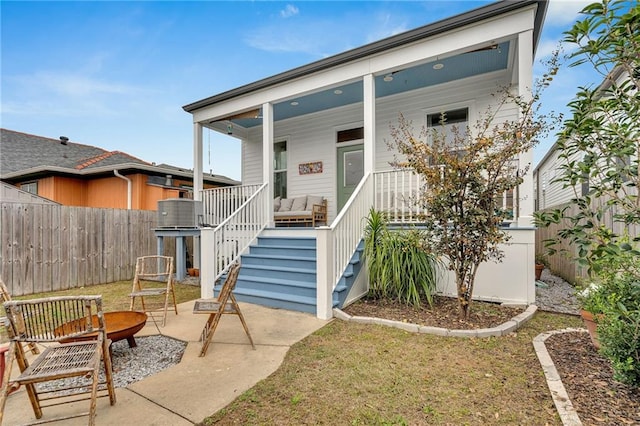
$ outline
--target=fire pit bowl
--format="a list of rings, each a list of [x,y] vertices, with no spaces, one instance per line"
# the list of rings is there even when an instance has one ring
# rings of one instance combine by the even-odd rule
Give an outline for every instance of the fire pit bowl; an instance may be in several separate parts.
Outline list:
[[[104,315],[107,336],[112,342],[127,339],[130,348],[136,347],[134,336],[139,331],[145,326],[147,318],[147,314],[143,312],[133,311],[115,311],[113,312],[105,312]],[[84,320],[77,320],[64,324],[58,328],[64,333],[76,328],[75,326],[78,322]],[[64,340],[64,342],[90,340],[96,336],[96,332],[82,336]],[[92,318],[94,326],[98,327],[98,320],[96,314]]]

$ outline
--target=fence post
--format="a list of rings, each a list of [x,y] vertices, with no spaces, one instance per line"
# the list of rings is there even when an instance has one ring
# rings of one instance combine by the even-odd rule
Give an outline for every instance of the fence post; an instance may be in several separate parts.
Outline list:
[[[331,228],[327,226],[323,226],[316,229],[317,233],[316,244],[317,270],[316,311],[316,316],[321,319],[329,319],[333,317],[333,297],[332,299],[334,273],[333,269],[334,265],[333,240],[333,232]]]

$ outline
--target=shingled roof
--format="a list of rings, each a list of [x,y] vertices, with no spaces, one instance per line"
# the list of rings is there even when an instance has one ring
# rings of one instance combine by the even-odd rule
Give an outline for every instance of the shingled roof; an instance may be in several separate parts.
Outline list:
[[[0,167],[0,177],[9,173],[40,167],[49,166],[79,170],[91,167],[129,163],[150,164],[144,161],[122,152],[116,151],[110,152],[97,147],[70,142],[63,143],[60,139],[53,139],[0,128],[1,135],[0,150],[1,154]]]
[[[163,164],[158,166],[120,151],[109,151],[93,146],[28,134],[6,129],[0,129],[1,136],[0,145],[0,179],[8,181],[15,180],[26,177],[34,177],[55,174],[86,176],[102,174],[113,174],[114,169],[133,172],[140,171],[152,175],[161,175],[171,174],[177,177],[194,178],[191,170]],[[240,183],[223,175],[212,175],[206,174],[204,178],[206,182],[225,185],[236,185]]]

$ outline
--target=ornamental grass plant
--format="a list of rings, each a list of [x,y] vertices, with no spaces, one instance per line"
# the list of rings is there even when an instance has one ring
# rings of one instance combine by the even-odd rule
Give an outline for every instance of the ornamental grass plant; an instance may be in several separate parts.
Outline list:
[[[427,250],[424,244],[425,234],[418,229],[389,229],[387,219],[384,213],[371,208],[367,221],[365,233],[365,254],[369,275],[370,285],[369,296],[373,298],[385,298],[394,299],[411,306],[420,306],[424,300],[431,306],[436,289],[437,278],[440,262],[435,254]]]

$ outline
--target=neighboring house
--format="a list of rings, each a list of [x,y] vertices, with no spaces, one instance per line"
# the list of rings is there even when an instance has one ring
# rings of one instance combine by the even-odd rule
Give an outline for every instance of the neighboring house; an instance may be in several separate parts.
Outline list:
[[[557,143],[554,143],[535,168],[533,172],[535,187],[535,195],[536,199],[535,210],[544,210],[557,207],[568,203],[573,199],[587,194],[590,189],[588,178],[573,187],[571,186],[565,186],[564,182],[558,181],[562,174],[561,167],[569,162],[577,161],[581,161],[584,153],[580,152],[573,153],[569,159],[560,158],[561,153],[558,149]],[[629,78],[628,73],[625,72],[622,67],[615,67],[603,81],[598,88],[598,92],[603,92],[611,88],[613,82],[615,81],[618,86],[623,82]]]
[[[0,180],[25,191],[67,206],[107,208],[126,208],[142,210],[156,210],[158,200],[173,198],[192,198],[193,186],[193,172],[164,164],[159,165],[151,164],[119,151],[107,151],[100,148],[71,142],[65,136],[57,140],[0,128],[1,135],[0,150]],[[201,180],[207,188],[236,185],[240,183],[224,176],[204,174]]]
[[[5,202],[12,202],[26,204],[40,204],[57,205],[59,204],[48,199],[22,190],[12,185],[0,181],[0,201]]]
[[[211,210],[223,196],[216,190],[203,190],[200,178],[204,128],[234,136],[242,141],[242,187],[226,196],[244,199],[244,204],[218,227],[201,229],[202,297],[211,297],[212,283],[239,257],[242,263],[236,289],[237,299],[315,313],[319,318],[330,318],[333,306],[342,306],[366,292],[366,275],[359,259],[364,220],[371,206],[389,212],[396,223],[418,223],[419,211],[407,200],[422,188],[418,176],[409,171],[394,170],[391,166],[395,153],[386,146],[390,138],[389,124],[396,124],[400,112],[417,127],[434,125],[443,111],[459,125],[474,124],[488,107],[496,106],[495,94],[503,85],[526,97],[530,96],[534,55],[547,7],[546,1],[501,1],[333,56],[195,102],[182,107],[194,117],[195,197],[205,200],[205,215],[216,216]],[[505,257],[501,264],[487,263],[479,268],[474,295],[479,299],[527,304],[535,302],[534,270],[533,179],[529,170],[517,192],[518,198],[506,194],[504,207],[513,210],[515,216],[506,229],[512,238],[510,245],[504,245]],[[306,230],[274,227],[274,197],[298,199],[298,208],[304,209],[301,197],[322,196],[328,201],[328,225]],[[455,279],[448,272],[438,287],[443,294],[456,295]],[[516,119],[519,112],[514,104],[501,109],[495,120]],[[532,151],[519,157],[521,165],[532,163]],[[213,217],[206,223],[221,223]]]
[[[580,162],[586,153],[580,151],[574,152],[567,158],[561,158],[562,153],[555,142],[535,168],[533,172],[535,188],[535,210],[539,211],[567,207],[569,216],[578,212],[577,206],[571,204],[574,199],[588,194],[592,189],[593,181],[587,175],[582,182],[578,182],[575,186],[566,185],[561,179],[563,174],[562,167],[571,162]],[[581,268],[572,258],[564,253],[559,252],[551,256],[545,255],[544,240],[556,237],[562,225],[553,225],[536,230],[536,254],[546,256],[550,268],[557,274],[566,280],[575,283],[582,278],[586,278],[587,274],[586,268]],[[612,87],[614,81],[618,87],[629,79],[629,75],[622,67],[617,66],[608,74],[597,89],[597,96],[600,96]],[[601,223],[620,235],[626,232],[632,237],[640,234],[640,228],[636,226],[625,226],[618,221],[614,221],[612,213],[607,213],[601,219]],[[576,250],[576,246],[571,246],[568,241],[563,241],[558,247],[572,252]],[[623,161],[637,164],[637,155],[625,158]],[[607,199],[593,199],[593,203],[606,203]],[[604,171],[608,169],[602,167],[597,170]],[[626,191],[635,191],[632,187]],[[635,70],[640,74],[640,67]],[[601,120],[608,120],[605,116]]]

